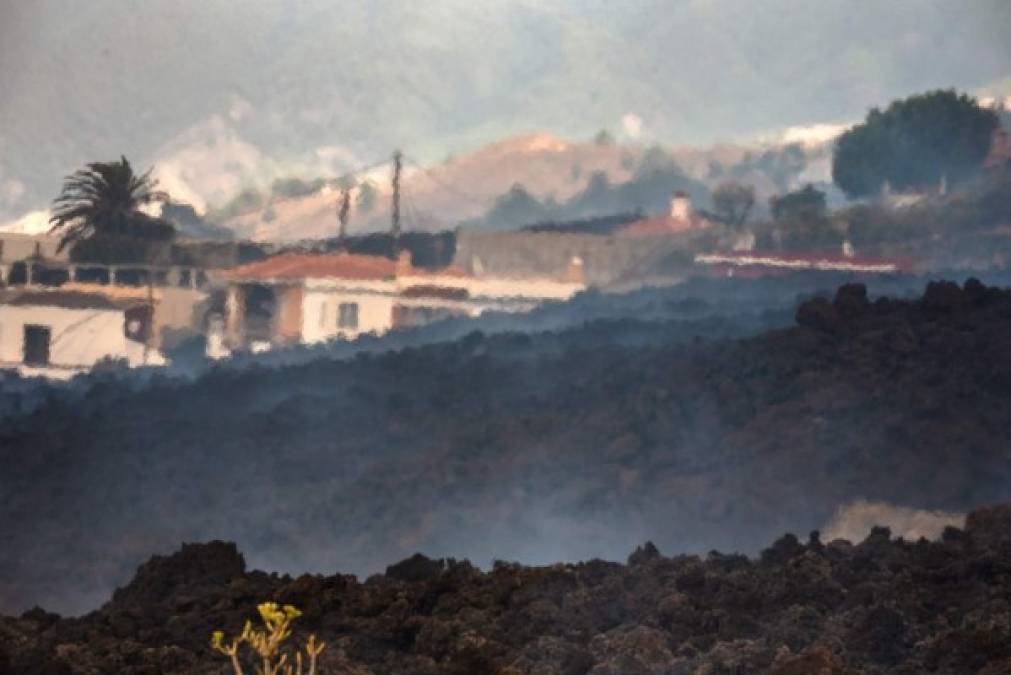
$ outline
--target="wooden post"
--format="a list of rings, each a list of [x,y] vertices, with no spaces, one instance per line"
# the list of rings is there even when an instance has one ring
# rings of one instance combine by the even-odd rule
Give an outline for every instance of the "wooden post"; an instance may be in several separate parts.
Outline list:
[[[153,291],[153,268],[149,265],[146,269],[147,279],[148,324],[145,338],[143,356],[143,364],[147,365],[154,332],[155,322],[155,317]]]

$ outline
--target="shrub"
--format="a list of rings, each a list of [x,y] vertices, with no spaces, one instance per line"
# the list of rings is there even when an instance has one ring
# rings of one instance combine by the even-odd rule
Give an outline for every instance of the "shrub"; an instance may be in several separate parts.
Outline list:
[[[284,651],[284,644],[291,635],[291,623],[302,614],[298,609],[290,605],[279,607],[276,603],[268,602],[258,605],[258,611],[264,626],[263,630],[253,629],[252,622],[247,621],[241,634],[226,645],[224,631],[215,631],[210,639],[212,648],[229,658],[235,674],[244,675],[240,657],[240,649],[245,644],[254,651],[260,662],[255,671],[257,675],[317,675],[317,658],[325,647],[325,643],[316,641],[315,635],[310,635],[304,647],[305,655],[303,659],[302,650],[294,650],[294,663],[289,662],[290,652]]]

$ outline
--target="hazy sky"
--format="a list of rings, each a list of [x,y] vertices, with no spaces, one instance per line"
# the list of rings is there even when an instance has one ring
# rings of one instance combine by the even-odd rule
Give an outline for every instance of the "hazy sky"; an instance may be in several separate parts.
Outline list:
[[[872,105],[929,88],[954,86],[974,93],[990,87],[1011,94],[1011,3],[1004,0],[936,1],[786,0],[502,0],[350,1],[320,0],[0,0],[0,219],[43,205],[58,191],[61,177],[86,161],[127,155],[138,163],[173,162],[194,166],[201,181],[217,170],[240,176],[227,185],[265,174],[333,172],[386,155],[395,145],[433,161],[519,131],[542,129],[565,136],[588,137],[601,127],[648,142],[695,144],[748,137],[789,126],[856,120]]]

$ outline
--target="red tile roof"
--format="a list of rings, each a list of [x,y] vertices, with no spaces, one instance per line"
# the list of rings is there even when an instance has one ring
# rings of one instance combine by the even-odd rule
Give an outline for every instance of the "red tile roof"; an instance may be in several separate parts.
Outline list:
[[[396,275],[397,262],[384,257],[342,253],[317,255],[288,253],[275,256],[259,261],[239,266],[228,271],[228,276],[234,279],[265,280],[274,279],[334,278],[362,280],[379,280],[391,278]]]

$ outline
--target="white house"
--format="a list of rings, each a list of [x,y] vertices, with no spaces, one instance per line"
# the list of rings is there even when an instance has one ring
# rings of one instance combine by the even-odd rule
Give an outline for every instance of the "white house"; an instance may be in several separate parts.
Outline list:
[[[229,287],[226,305],[225,341],[230,347],[259,349],[285,343],[315,343],[338,338],[351,339],[366,333],[380,335],[391,330],[420,325],[455,316],[474,317],[487,310],[526,311],[547,300],[566,300],[585,288],[579,263],[574,260],[564,279],[515,279],[478,277],[455,268],[428,270],[413,266],[407,253],[398,259],[343,253],[318,255],[284,254],[236,268],[228,273]]]
[[[116,298],[96,293],[62,290],[23,289],[9,291],[0,296],[0,367],[16,369],[25,376],[39,375],[61,379],[89,370],[97,363],[108,359],[125,361],[129,366],[162,365],[166,362],[160,353],[149,345],[152,311],[151,305],[137,298]]]

